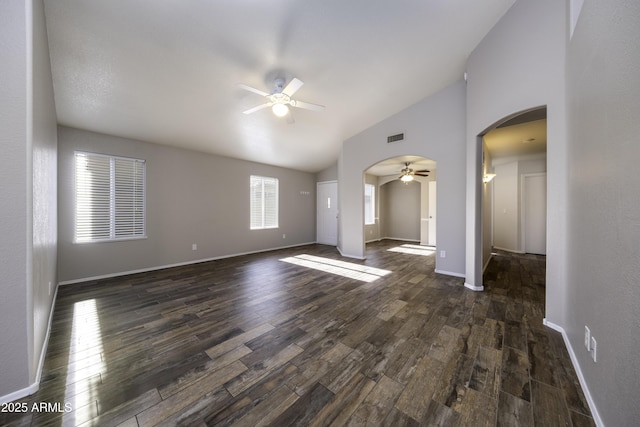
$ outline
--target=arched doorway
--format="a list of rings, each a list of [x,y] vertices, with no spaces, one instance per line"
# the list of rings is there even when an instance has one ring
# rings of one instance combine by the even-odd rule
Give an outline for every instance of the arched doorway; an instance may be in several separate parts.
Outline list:
[[[363,179],[365,187],[364,210],[365,210],[364,239],[365,243],[386,238],[409,241],[414,243],[425,244],[432,242],[435,246],[436,225],[436,203],[435,194],[436,172],[437,165],[435,161],[421,156],[406,155],[395,157],[379,162],[365,170]],[[370,205],[373,193],[374,205]]]
[[[483,271],[488,266],[493,248],[516,253],[534,252],[540,254],[546,254],[546,189],[547,117],[546,105],[515,113],[496,122],[478,137],[479,149],[481,153],[480,177],[482,188],[480,192],[481,242],[478,255],[482,261]]]

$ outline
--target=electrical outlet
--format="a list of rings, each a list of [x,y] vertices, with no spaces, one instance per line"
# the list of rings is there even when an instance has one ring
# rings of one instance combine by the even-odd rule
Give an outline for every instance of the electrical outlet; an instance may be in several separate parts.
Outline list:
[[[442,258],[446,258],[446,252],[445,250],[441,250],[440,253],[440,257]]]
[[[590,345],[591,349],[590,352],[591,352],[591,356],[594,362],[597,362],[597,344],[596,340],[592,335]]]
[[[283,234],[282,237],[284,239],[286,239],[286,234]]]
[[[197,244],[195,243],[193,244],[192,245],[192,251],[196,251],[197,249]]]
[[[590,329],[586,326],[585,325],[584,341],[584,345],[587,350],[590,351],[591,340],[591,336]]]

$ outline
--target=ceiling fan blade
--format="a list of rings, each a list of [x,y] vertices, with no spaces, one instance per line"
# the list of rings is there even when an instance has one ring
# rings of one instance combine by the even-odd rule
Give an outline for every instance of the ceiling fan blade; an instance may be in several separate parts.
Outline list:
[[[418,173],[428,173],[431,171],[429,170],[418,170],[414,172]]]
[[[429,175],[425,173],[420,173],[416,172],[415,174],[414,172],[414,175],[426,177],[430,176]]]
[[[294,107],[321,112],[325,110],[325,106],[305,102],[301,101],[296,101],[293,100],[289,103]]]
[[[269,96],[269,94],[265,92],[247,85],[240,83],[238,83],[237,86],[238,87],[244,90],[263,96]]]
[[[264,104],[263,104],[244,111],[242,112],[245,114],[250,114],[265,108],[269,107],[273,105],[273,103],[269,102]]]
[[[301,88],[304,83],[300,80],[296,78],[293,78],[282,91],[281,93],[282,93],[290,97]]]

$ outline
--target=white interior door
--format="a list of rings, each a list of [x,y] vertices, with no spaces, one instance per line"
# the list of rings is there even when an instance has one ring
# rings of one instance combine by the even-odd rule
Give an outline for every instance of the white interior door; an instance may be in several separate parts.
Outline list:
[[[546,174],[537,174],[535,175],[523,175],[524,233],[524,248],[526,253],[539,254],[546,254],[546,219],[547,215],[546,198]]]
[[[432,246],[436,246],[436,214],[437,210],[436,199],[436,181],[429,181],[428,186],[429,192],[428,199],[429,203],[428,210],[429,219],[428,230],[428,245]]]
[[[322,182],[317,184],[317,243],[337,246],[338,230],[337,181],[331,181],[329,182]]]

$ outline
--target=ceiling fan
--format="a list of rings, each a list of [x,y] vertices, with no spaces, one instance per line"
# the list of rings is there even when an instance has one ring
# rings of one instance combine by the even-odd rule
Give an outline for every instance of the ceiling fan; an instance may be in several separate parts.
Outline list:
[[[403,183],[407,184],[414,180],[414,176],[421,176],[426,177],[430,171],[425,169],[426,170],[421,170],[415,171],[409,167],[410,162],[405,162],[405,167],[401,170],[401,174],[399,178]]]
[[[242,112],[245,114],[251,114],[264,108],[271,107],[274,114],[279,117],[287,116],[291,117],[289,110],[289,106],[304,109],[315,111],[324,111],[324,106],[301,101],[292,99],[293,95],[301,88],[304,83],[300,80],[294,77],[285,87],[285,82],[284,78],[276,78],[274,82],[274,89],[269,93],[260,90],[244,84],[239,83],[237,87],[265,97],[267,102]]]

